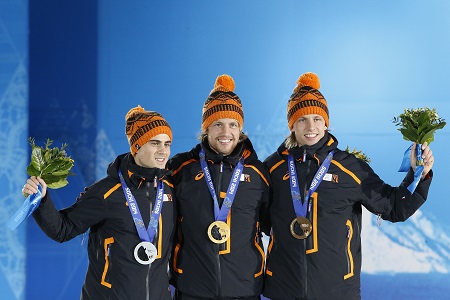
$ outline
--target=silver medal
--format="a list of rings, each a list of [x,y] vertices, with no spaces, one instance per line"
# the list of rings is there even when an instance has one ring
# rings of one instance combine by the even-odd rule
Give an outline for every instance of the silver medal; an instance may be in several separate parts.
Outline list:
[[[134,251],[134,256],[137,262],[138,262],[143,265],[148,265],[152,263],[156,258],[157,254],[157,250],[155,246],[151,243],[147,241],[139,243],[135,248]],[[144,248],[145,253],[148,258],[147,260],[142,260],[139,256],[139,251],[141,247]]]

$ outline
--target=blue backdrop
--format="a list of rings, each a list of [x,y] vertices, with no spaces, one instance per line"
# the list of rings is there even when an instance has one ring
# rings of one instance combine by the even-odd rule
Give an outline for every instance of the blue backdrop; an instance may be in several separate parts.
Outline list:
[[[435,107],[444,119],[450,116],[448,79],[450,75],[450,3],[443,1],[379,1],[370,4],[354,0],[317,2],[294,0],[273,3],[269,1],[104,1],[0,0],[0,153],[3,159],[0,169],[0,281],[1,299],[78,299],[87,266],[86,245],[82,236],[61,245],[47,238],[31,219],[12,232],[6,226],[6,221],[24,201],[20,191],[27,177],[25,170],[29,160],[28,136],[34,136],[39,144],[51,137],[56,147],[67,142],[69,153],[75,160],[74,176],[67,187],[51,192],[58,209],[71,205],[83,188],[105,175],[106,166],[117,155],[128,151],[124,120],[126,111],[139,104],[146,109],[160,111],[171,125],[174,132],[173,154],[193,148],[201,123],[201,108],[218,75],[228,73],[235,79],[237,93],[243,102],[245,115],[245,128],[262,160],[273,152],[288,133],[285,115],[286,103],[299,75],[308,71],[318,73],[330,111],[330,127],[342,147],[362,149],[372,160],[371,165],[386,182],[396,186],[404,175],[397,172],[403,152],[408,146],[390,120],[406,108]],[[449,126],[436,133],[436,140],[431,146],[436,157],[435,176],[427,203],[405,224],[376,224],[374,217],[364,211],[362,299],[446,299],[450,291],[450,245],[448,211],[450,204],[445,195],[445,148],[449,146]]]

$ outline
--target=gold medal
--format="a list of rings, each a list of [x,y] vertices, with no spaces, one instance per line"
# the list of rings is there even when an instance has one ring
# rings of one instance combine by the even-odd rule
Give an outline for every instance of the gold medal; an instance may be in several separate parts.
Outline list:
[[[227,241],[230,235],[230,230],[229,225],[222,221],[216,221],[212,223],[211,223],[209,227],[207,232],[209,239],[213,242],[217,244],[221,244]]]
[[[290,226],[290,230],[292,235],[297,239],[304,239],[309,236],[312,230],[312,225],[310,221],[306,218],[302,217],[297,217],[291,222]],[[299,224],[298,225],[298,226],[295,225]]]

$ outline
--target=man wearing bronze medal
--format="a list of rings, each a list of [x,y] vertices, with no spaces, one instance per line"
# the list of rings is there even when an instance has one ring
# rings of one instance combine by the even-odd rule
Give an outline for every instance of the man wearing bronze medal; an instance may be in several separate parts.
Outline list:
[[[271,234],[268,249],[265,273],[264,296],[273,300],[306,299],[360,299],[361,243],[362,206],[383,219],[392,222],[406,221],[426,200],[432,176],[431,168],[434,162],[432,152],[426,143],[422,144],[424,169],[418,184],[412,192],[407,187],[414,181],[415,151],[411,153],[411,168],[401,184],[397,187],[393,187],[383,182],[366,162],[347,152],[337,148],[338,140],[328,131],[329,121],[329,114],[327,102],[319,90],[320,86],[318,75],[311,73],[305,73],[299,78],[287,105],[287,114],[288,126],[291,133],[279,147],[277,151],[269,156],[264,162],[269,170],[272,190],[270,204]]]
[[[165,168],[170,152],[172,132],[166,120],[157,112],[145,110],[139,106],[131,109],[127,114],[125,131],[131,151],[118,156],[108,167],[107,176],[87,188],[75,204],[59,211],[55,208],[46,184],[41,178],[30,177],[21,191],[26,195],[36,193],[40,183],[43,197],[39,207],[32,215],[37,223],[48,236],[58,242],[65,242],[89,230],[88,254],[89,264],[80,299],[170,299],[168,271],[168,262],[172,246],[176,217],[173,186]]]
[[[244,117],[241,101],[234,91],[234,81],[229,75],[221,75],[216,79],[215,86],[204,104],[202,114],[202,131],[199,138],[200,142],[191,151],[175,155],[169,162],[168,166],[173,172],[174,183],[178,202],[178,227],[171,266],[172,282],[176,289],[175,300],[201,299],[259,299],[262,291],[264,264],[265,259],[261,235],[260,222],[264,223],[265,216],[260,215],[260,210],[267,213],[269,185],[267,170],[258,158],[248,137],[243,133]]]

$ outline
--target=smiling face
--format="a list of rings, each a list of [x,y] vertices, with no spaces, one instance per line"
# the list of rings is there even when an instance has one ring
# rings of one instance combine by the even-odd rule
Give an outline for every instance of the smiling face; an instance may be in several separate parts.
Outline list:
[[[315,114],[309,114],[301,117],[296,120],[293,126],[292,131],[295,133],[295,137],[300,147],[301,146],[305,145],[310,146],[316,144],[325,134],[326,127],[324,118],[322,116]]]
[[[207,129],[207,139],[210,146],[213,150],[226,156],[232,153],[239,141],[240,131],[241,133],[241,128],[237,120],[228,118],[220,119],[213,122]]]
[[[170,151],[171,141],[167,134],[159,134],[154,136],[137,151],[134,157],[136,164],[143,167],[152,168],[156,168],[165,169],[165,166],[170,155]]]

